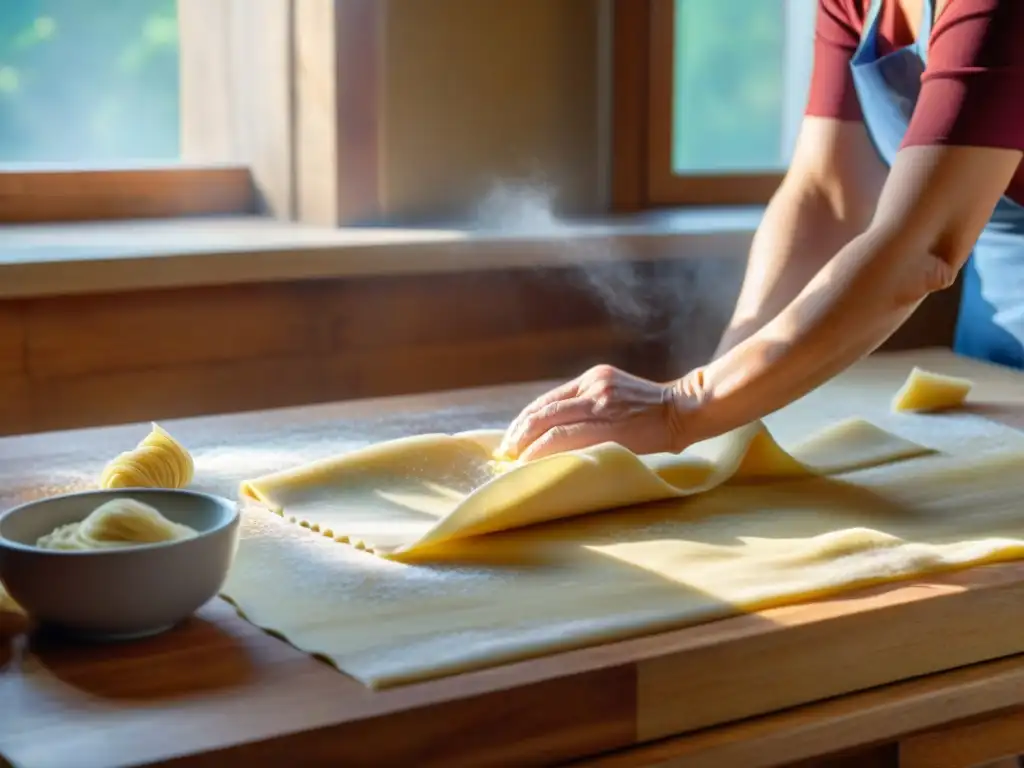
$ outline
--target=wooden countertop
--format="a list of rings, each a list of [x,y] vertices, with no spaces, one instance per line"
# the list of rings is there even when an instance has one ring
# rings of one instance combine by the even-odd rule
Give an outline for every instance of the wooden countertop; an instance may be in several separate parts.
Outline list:
[[[879,738],[870,728],[925,728],[994,707],[1024,705],[1020,663],[994,660],[1024,652],[1024,563],[1012,563],[857,592],[837,599],[784,608],[376,693],[240,619],[224,601],[211,601],[195,618],[169,634],[128,645],[71,647],[41,636],[29,638],[9,613],[0,620],[0,755],[15,766],[103,766],[166,763],[195,765],[307,763],[452,765],[549,764],[579,759],[704,729],[683,743],[696,765],[734,766],[738,745],[763,745],[752,765],[770,765]],[[232,494],[238,478],[287,453],[291,463],[330,452],[336,443],[371,442],[418,432],[502,426],[541,385],[535,384],[169,422],[165,426],[195,451],[202,487]],[[136,441],[147,427],[135,426],[0,439],[0,506],[89,484],[107,458]],[[876,356],[841,379],[849,398],[837,398],[833,384],[796,405],[844,414],[864,413],[889,398],[912,363],[976,379],[973,411],[1016,424],[1024,423],[1022,375],[933,352]],[[912,682],[888,699],[814,720],[813,739],[806,736],[810,715],[787,720],[781,710],[987,660],[993,695],[958,698],[951,692],[925,694]],[[754,716],[754,727],[725,725]],[[252,446],[273,444],[276,450],[262,454]]]
[[[0,226],[0,299],[289,280],[598,264],[625,261],[732,256],[744,258],[761,213],[760,208],[735,208],[605,217],[571,223],[515,222],[500,226],[469,228],[465,226],[332,228],[281,222],[257,216]]]

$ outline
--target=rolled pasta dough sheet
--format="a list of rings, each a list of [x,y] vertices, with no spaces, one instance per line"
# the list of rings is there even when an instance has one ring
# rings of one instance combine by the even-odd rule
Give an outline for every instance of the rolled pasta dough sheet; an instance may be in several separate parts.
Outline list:
[[[837,423],[785,452],[760,422],[697,445],[682,454],[637,455],[616,444],[609,443],[496,470],[492,456],[501,439],[501,431],[480,431],[449,435],[424,435],[392,441],[242,483],[242,494],[289,519],[327,536],[392,559],[408,560],[438,556],[450,542],[600,511],[703,494],[725,483],[764,482],[832,474],[926,454],[932,451],[856,418]]]
[[[981,457],[933,455],[860,469],[836,478],[791,475],[780,480],[727,483],[701,494],[472,538],[448,541],[442,558],[419,564],[401,563],[343,546],[269,514],[247,514],[239,553],[223,592],[252,623],[278,633],[299,648],[322,657],[370,687],[385,688],[566,650],[823,597],[858,587],[968,566],[1024,558],[1024,511],[1020,507],[1017,477],[1024,466],[1024,449]]]
[[[930,449],[854,418],[809,435],[790,428],[790,450],[783,450],[760,423],[693,447],[683,455],[634,456],[616,446],[600,446],[553,461],[495,467],[491,458],[501,434],[489,432],[421,436],[382,444],[243,483],[243,491],[284,516],[247,513],[239,552],[223,593],[244,616],[373,688],[384,688],[823,597],[864,586],[1024,556],[1024,513],[1017,500],[1016,476],[1024,466],[1024,442],[1018,433],[951,417],[935,417],[935,422],[899,422],[929,437]],[[817,412],[836,413],[836,400],[821,397],[805,406]],[[795,427],[813,420],[791,415],[780,427]],[[330,539],[376,548],[383,558]],[[967,435],[970,449],[957,456],[936,451],[961,448]]]

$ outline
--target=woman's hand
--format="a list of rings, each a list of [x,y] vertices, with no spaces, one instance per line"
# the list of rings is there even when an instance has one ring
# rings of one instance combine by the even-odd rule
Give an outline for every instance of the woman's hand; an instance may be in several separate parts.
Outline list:
[[[503,456],[514,459],[532,460],[556,453],[583,448],[605,442],[615,442],[638,454],[679,451],[684,447],[679,427],[680,405],[676,386],[657,383],[634,376],[611,366],[601,365],[591,369],[579,377],[545,394],[527,406],[508,428],[499,451]]]

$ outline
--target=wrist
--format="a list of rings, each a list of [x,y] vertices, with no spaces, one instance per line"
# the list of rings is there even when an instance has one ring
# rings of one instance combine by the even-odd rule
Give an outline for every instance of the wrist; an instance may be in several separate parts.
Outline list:
[[[673,452],[678,453],[693,444],[712,436],[704,429],[703,424],[709,396],[705,380],[705,367],[698,367],[667,386],[667,418]]]

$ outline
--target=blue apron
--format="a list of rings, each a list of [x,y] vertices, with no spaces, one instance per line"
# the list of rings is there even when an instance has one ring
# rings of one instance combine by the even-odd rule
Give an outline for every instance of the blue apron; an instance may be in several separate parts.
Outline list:
[[[988,224],[979,238],[963,273],[961,300],[953,350],[966,356],[1024,369],[1024,208],[1004,195],[997,205]],[[891,167],[908,127],[921,86],[934,14],[932,0],[925,0],[917,42],[884,56],[878,57],[878,33],[882,0],[872,0],[859,45],[851,62],[852,75],[867,129],[883,161]]]

